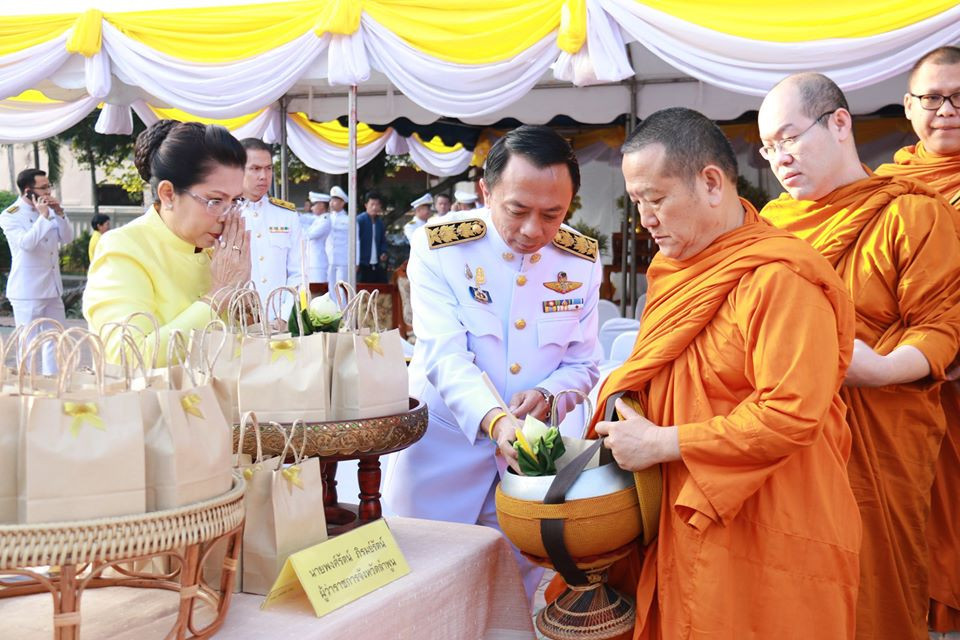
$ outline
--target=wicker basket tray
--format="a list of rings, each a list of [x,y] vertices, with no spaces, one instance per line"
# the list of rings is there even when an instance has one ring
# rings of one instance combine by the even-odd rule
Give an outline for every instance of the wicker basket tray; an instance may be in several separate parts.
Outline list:
[[[166,589],[180,592],[179,616],[168,638],[208,638],[222,625],[232,596],[244,520],[244,480],[236,475],[231,490],[216,498],[174,509],[102,519],[26,525],[0,525],[0,579],[0,598],[47,592],[53,597],[53,637],[57,640],[73,640],[80,636],[80,599],[84,589],[111,586]],[[201,568],[214,543],[227,539],[227,549],[218,586],[215,590],[203,581]],[[198,601],[212,607],[216,617],[202,629],[197,629],[193,619],[194,604]],[[164,567],[159,571],[143,571],[147,565]],[[40,566],[52,566],[52,571],[39,571]]]

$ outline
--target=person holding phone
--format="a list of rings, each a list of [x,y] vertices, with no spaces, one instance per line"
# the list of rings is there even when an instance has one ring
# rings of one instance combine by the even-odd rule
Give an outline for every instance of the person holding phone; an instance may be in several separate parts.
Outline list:
[[[27,169],[20,172],[17,178],[17,186],[21,193],[20,197],[0,215],[0,226],[9,245],[12,259],[11,270],[7,281],[6,294],[11,302],[17,326],[30,323],[39,318],[47,318],[63,323],[65,319],[65,310],[61,296],[63,288],[59,267],[59,247],[74,240],[73,230],[58,200],[51,195],[51,185],[44,171],[37,169]],[[56,373],[56,362],[53,342],[44,347],[42,358],[42,374]],[[24,336],[24,342],[29,341],[32,336]]]

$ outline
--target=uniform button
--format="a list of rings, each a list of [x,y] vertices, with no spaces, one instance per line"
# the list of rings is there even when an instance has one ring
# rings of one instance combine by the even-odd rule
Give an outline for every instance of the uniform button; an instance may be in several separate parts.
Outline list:
[[[257,238],[261,238],[262,235],[261,232],[257,232],[256,236]]]
[[[258,218],[256,217],[260,217],[259,216],[258,212],[254,212],[253,215],[253,217]]]
[[[261,263],[264,259],[264,256],[262,255],[258,258]]]
[[[526,327],[526,323],[524,319],[523,320],[522,318],[515,321],[514,325],[518,330],[522,330]]]
[[[530,259],[531,263],[537,263],[541,259],[541,255],[537,253],[538,254],[533,254]]]
[[[510,372],[515,375],[519,373],[521,370],[521,365],[518,363],[513,363],[510,367]]]
[[[514,258],[514,254],[509,252],[506,252],[502,254],[503,259],[506,261],[512,261]]]
[[[265,284],[267,281],[267,280],[265,277],[261,279],[261,282]]]
[[[525,276],[521,274],[517,277],[516,282],[518,286],[523,286],[526,284],[527,280],[526,276]]]

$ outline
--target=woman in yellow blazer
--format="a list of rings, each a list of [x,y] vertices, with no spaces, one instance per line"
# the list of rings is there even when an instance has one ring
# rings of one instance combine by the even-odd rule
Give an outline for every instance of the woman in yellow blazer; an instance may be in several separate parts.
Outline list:
[[[124,320],[134,312],[145,312],[155,317],[160,324],[160,363],[164,363],[168,340],[172,330],[188,331],[203,327],[223,310],[213,307],[212,293],[246,282],[250,276],[249,238],[239,213],[243,205],[243,178],[246,155],[242,145],[222,126],[162,120],[139,135],[135,147],[135,163],[141,176],[150,182],[157,199],[142,216],[102,237],[89,270],[82,311],[92,330],[100,331],[105,324]],[[152,352],[154,327],[142,316],[133,320],[144,331],[143,348]],[[120,339],[116,334],[107,346],[109,361],[118,361]]]

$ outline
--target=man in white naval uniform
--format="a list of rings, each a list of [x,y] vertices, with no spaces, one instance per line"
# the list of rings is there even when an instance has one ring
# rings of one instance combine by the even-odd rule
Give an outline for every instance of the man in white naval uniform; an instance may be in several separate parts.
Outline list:
[[[0,224],[10,248],[12,263],[5,292],[12,304],[16,326],[26,325],[39,318],[50,318],[61,323],[65,322],[65,311],[62,299],[62,282],[59,267],[59,247],[72,241],[74,236],[70,223],[56,199],[50,195],[51,186],[45,172],[37,169],[28,169],[20,172],[16,180],[21,196],[0,215]],[[43,349],[41,370],[44,375],[56,373],[55,345],[50,343]],[[24,345],[33,336],[27,336],[23,340]]]
[[[245,220],[246,229],[250,232],[251,278],[264,304],[271,291],[282,286],[301,287],[301,250],[302,232],[295,205],[286,201],[266,196],[272,181],[272,155],[270,147],[258,139],[248,138],[241,141],[247,153],[247,160],[244,173],[244,198],[248,200],[242,213]],[[279,317],[274,309],[267,309],[269,321],[276,321],[279,328],[284,329],[295,301],[293,296],[286,294],[282,298]]]
[[[332,289],[338,281],[348,281],[348,264],[349,256],[348,252],[349,230],[349,214],[345,207],[349,200],[347,194],[338,186],[333,186],[330,193],[330,232],[327,238],[327,253],[329,268],[328,284]]]
[[[430,217],[430,207],[433,202],[433,198],[431,194],[427,193],[410,203],[413,208],[413,218],[404,225],[403,232],[409,243],[412,242],[412,238],[415,231],[425,225]]]
[[[331,198],[327,193],[309,192],[311,211],[300,216],[303,233],[306,239],[308,272],[308,283],[326,284],[328,280],[329,263],[327,258],[326,245],[327,238],[330,232],[330,216],[326,209]]]
[[[523,126],[500,139],[489,152],[481,185],[490,208],[452,214],[414,234],[408,270],[415,332],[418,338],[410,368],[410,393],[429,404],[429,425],[424,438],[389,461],[384,488],[386,510],[395,515],[497,526],[494,498],[498,475],[496,452],[515,465],[514,428],[509,419],[495,419],[501,411],[480,377],[484,371],[520,421],[528,414],[545,420],[553,394],[566,389],[590,390],[598,379],[598,364],[593,358],[597,337],[597,310],[601,272],[596,242],[561,224],[579,184],[579,170],[574,152],[563,138],[546,127]],[[534,594],[542,572],[516,553],[529,597]],[[561,403],[560,419],[574,405]]]

